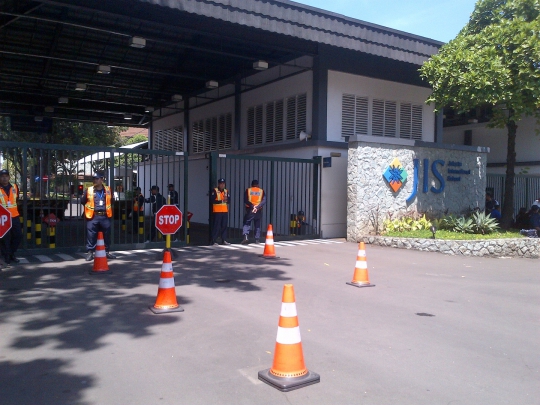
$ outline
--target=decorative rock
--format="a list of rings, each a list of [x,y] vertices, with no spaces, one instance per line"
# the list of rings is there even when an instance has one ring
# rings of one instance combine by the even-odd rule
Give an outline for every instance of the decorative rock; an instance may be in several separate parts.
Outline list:
[[[369,236],[361,238],[365,243],[396,248],[425,251],[436,251],[444,254],[483,257],[512,257],[539,258],[540,254],[540,239],[534,238],[500,239],[471,241],[471,240],[461,241],[457,240],[450,241],[434,239],[426,239],[404,238],[377,236]]]

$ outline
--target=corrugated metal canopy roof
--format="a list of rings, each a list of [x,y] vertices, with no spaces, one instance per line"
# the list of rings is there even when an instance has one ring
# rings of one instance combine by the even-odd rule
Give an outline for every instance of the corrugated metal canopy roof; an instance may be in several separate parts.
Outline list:
[[[319,43],[415,64],[419,64],[438,49],[440,43],[377,26],[284,0],[117,0],[0,0],[0,114],[16,116],[41,116],[80,121],[126,124],[136,126],[147,126],[150,118],[144,107],[151,106],[156,109],[169,104],[173,94],[181,94],[185,98],[206,92],[205,83],[209,80],[217,80],[221,86],[255,74],[252,65],[255,60],[266,60],[273,67],[304,56],[317,56]],[[145,48],[130,48],[129,40],[133,35],[147,39]],[[99,64],[111,66],[112,74],[96,74]],[[86,91],[76,91],[76,83],[86,84]],[[68,97],[68,103],[59,103],[59,97]],[[123,119],[127,113],[134,118],[128,122]]]

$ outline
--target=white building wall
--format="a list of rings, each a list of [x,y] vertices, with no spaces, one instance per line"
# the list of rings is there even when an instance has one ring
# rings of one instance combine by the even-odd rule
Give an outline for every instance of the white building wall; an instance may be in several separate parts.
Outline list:
[[[328,76],[328,118],[327,127],[328,141],[344,141],[341,135],[342,121],[342,98],[343,94],[351,94],[401,102],[411,102],[423,105],[423,118],[422,141],[434,142],[434,128],[435,122],[434,111],[434,107],[424,103],[431,93],[430,89],[426,88],[350,74],[333,71],[329,71]]]
[[[472,131],[472,146],[486,146],[490,148],[490,152],[487,157],[488,163],[505,163],[507,151],[507,129],[487,128],[485,124],[474,124],[461,126],[444,128],[443,135],[443,143],[463,145],[464,141],[464,133],[467,129]],[[540,126],[536,124],[536,120],[530,116],[518,122],[516,141],[516,162],[523,162],[540,161],[540,139],[536,131],[540,130]],[[531,166],[517,166],[515,172],[517,174],[527,171],[528,174],[540,174],[540,166]],[[504,174],[506,171],[506,167],[488,167],[488,173],[499,174]]]
[[[161,118],[157,116],[154,116],[152,125],[152,129],[154,132],[159,130],[163,130],[173,128],[179,126],[183,126],[184,122],[184,113],[178,113],[172,114]],[[150,135],[153,136],[153,134]]]

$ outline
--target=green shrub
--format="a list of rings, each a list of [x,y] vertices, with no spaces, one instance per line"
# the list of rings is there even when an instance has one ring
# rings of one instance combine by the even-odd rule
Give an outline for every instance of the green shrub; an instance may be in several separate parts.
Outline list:
[[[481,234],[487,234],[495,232],[499,230],[499,225],[496,219],[489,216],[484,212],[477,211],[472,214],[471,218],[473,222],[474,233]]]
[[[393,219],[388,219],[384,221],[383,226],[384,232],[399,232],[410,231],[425,230],[429,229],[433,225],[430,221],[426,219],[424,214],[421,218],[417,219],[410,217],[405,217],[392,220]]]

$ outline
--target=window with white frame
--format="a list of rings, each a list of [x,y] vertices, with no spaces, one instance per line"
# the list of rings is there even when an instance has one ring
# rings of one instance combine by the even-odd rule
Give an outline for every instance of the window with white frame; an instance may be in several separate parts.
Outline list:
[[[192,145],[193,153],[198,153],[219,150],[230,149],[232,146],[232,113],[228,113],[219,116],[198,120],[192,123]]]
[[[374,99],[364,96],[359,96],[348,94],[342,94],[342,124],[341,128],[342,136],[367,135],[386,137],[398,137],[408,139],[422,139],[423,110],[423,105],[406,102],[401,102],[390,100]]]
[[[162,130],[158,130],[154,131],[153,145],[153,149],[159,150],[178,151],[184,151],[184,143],[183,126],[178,126],[173,128]]]
[[[301,131],[306,131],[307,125],[307,96],[305,94],[288,97],[283,100],[277,100],[248,108],[247,113],[247,145],[251,146],[297,139]]]

